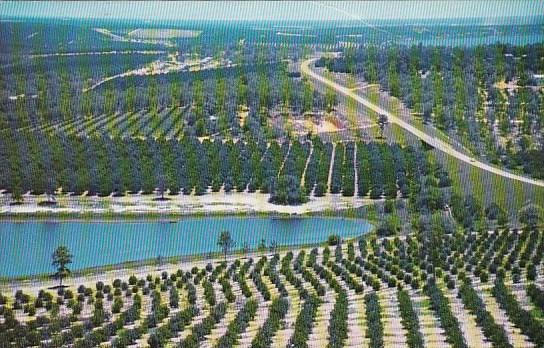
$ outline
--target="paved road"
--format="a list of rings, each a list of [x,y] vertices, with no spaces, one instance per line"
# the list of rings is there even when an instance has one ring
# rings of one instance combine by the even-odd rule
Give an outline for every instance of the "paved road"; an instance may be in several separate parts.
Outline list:
[[[471,157],[456,150],[449,144],[439,139],[435,138],[420,130],[368,100],[334,81],[328,79],[312,70],[309,66],[319,58],[313,58],[301,62],[301,73],[309,77],[315,81],[335,89],[339,93],[352,98],[362,105],[374,111],[379,114],[383,114],[387,116],[389,122],[396,124],[431,146],[475,167],[506,178],[537,186],[544,187],[544,181],[532,179],[524,176],[519,175],[500,169],[479,161],[473,157]]]

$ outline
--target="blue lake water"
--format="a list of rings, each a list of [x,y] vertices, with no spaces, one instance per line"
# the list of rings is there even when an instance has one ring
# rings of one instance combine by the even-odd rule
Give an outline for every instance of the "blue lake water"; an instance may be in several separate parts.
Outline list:
[[[118,263],[170,256],[204,254],[221,251],[216,241],[221,231],[228,230],[236,243],[236,248],[241,248],[246,243],[252,248],[256,248],[263,238],[268,245],[271,241],[276,241],[278,245],[300,245],[325,241],[329,235],[334,234],[344,237],[355,237],[369,231],[372,226],[364,220],[313,217],[284,219],[229,217],[214,217],[212,218],[185,218],[175,223],[155,221],[149,222],[98,222],[74,221],[53,223],[40,221],[22,222],[0,222],[0,276],[9,277],[47,273],[55,271],[51,265],[51,255],[58,245],[66,245],[73,255],[72,270]]]

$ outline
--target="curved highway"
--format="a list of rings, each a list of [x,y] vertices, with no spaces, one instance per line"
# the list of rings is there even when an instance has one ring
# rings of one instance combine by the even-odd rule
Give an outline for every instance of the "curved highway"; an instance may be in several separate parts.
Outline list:
[[[310,68],[310,64],[314,63],[318,58],[313,58],[301,62],[301,73],[316,81],[332,88],[338,92],[355,100],[360,104],[374,111],[379,114],[383,114],[387,116],[389,122],[394,123],[411,133],[426,143],[439,150],[457,159],[473,166],[497,175],[510,179],[519,181],[528,184],[544,187],[544,181],[534,179],[519,175],[500,169],[479,161],[456,150],[450,145],[443,141],[433,137],[420,130],[368,100],[334,81],[330,80],[323,76],[315,72]]]

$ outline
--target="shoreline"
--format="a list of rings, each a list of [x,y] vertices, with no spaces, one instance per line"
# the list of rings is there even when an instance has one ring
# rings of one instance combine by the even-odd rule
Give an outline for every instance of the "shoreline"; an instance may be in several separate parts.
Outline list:
[[[40,212],[24,213],[0,214],[0,223],[5,222],[25,223],[26,222],[41,222],[62,223],[66,222],[111,223],[139,222],[143,223],[150,222],[176,223],[181,220],[188,219],[230,217],[250,218],[257,217],[275,217],[279,216],[282,218],[311,217],[312,215],[285,214],[287,213],[276,214],[265,212],[252,213],[246,212],[211,212],[207,214],[198,212],[178,213],[170,213],[162,214],[150,212],[134,213],[100,213],[89,211],[91,212],[77,213],[76,212],[70,213]]]
[[[18,223],[23,224],[29,222],[36,222],[58,224],[71,222],[92,223],[156,223],[175,224],[181,221],[191,219],[222,218],[230,218],[249,219],[258,218],[281,219],[302,219],[317,218],[362,220],[371,221],[366,217],[361,217],[351,216],[349,208],[333,211],[324,211],[299,214],[288,214],[284,213],[278,214],[264,212],[256,213],[246,213],[242,212],[234,213],[212,213],[205,215],[196,213],[178,214],[173,214],[165,216],[149,215],[148,214],[136,215],[125,214],[121,215],[111,215],[105,216],[98,214],[84,217],[72,216],[41,215],[0,215],[0,225],[3,223]],[[329,215],[332,213],[336,215]]]

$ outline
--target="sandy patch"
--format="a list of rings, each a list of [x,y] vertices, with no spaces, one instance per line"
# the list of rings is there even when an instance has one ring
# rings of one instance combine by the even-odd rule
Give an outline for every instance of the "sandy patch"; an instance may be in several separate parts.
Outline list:
[[[339,194],[329,194],[323,197],[310,197],[308,202],[297,206],[285,206],[269,203],[269,194],[238,192],[210,192],[200,196],[186,195],[165,196],[170,200],[164,201],[156,201],[157,195],[128,195],[124,197],[100,197],[58,196],[56,206],[39,206],[37,202],[44,201],[42,197],[27,196],[21,205],[9,205],[10,199],[6,197],[0,201],[0,215],[5,214],[60,213],[87,213],[102,214],[106,213],[129,214],[161,213],[168,214],[221,213],[264,213],[301,214],[321,211],[354,208],[372,203],[374,200],[357,197],[344,197]]]
[[[245,122],[249,114],[249,109],[246,107],[242,107],[238,112],[238,118],[240,127],[243,127],[245,124]]]
[[[520,88],[530,88],[534,90],[543,89],[544,87],[544,86],[520,86],[516,83],[518,82],[514,80],[509,82],[501,81],[497,82],[493,85],[495,88],[512,91],[512,90],[516,90]]]
[[[314,134],[323,133],[337,132],[340,128],[338,127],[330,121],[326,120],[318,121],[318,123],[313,122],[315,121],[309,120],[304,120],[304,124],[306,128]]]
[[[199,36],[203,31],[190,30],[170,29],[163,29],[155,28],[143,29],[139,28],[132,31],[127,34],[128,37],[132,37],[144,39],[158,39],[181,38],[194,38]]]

